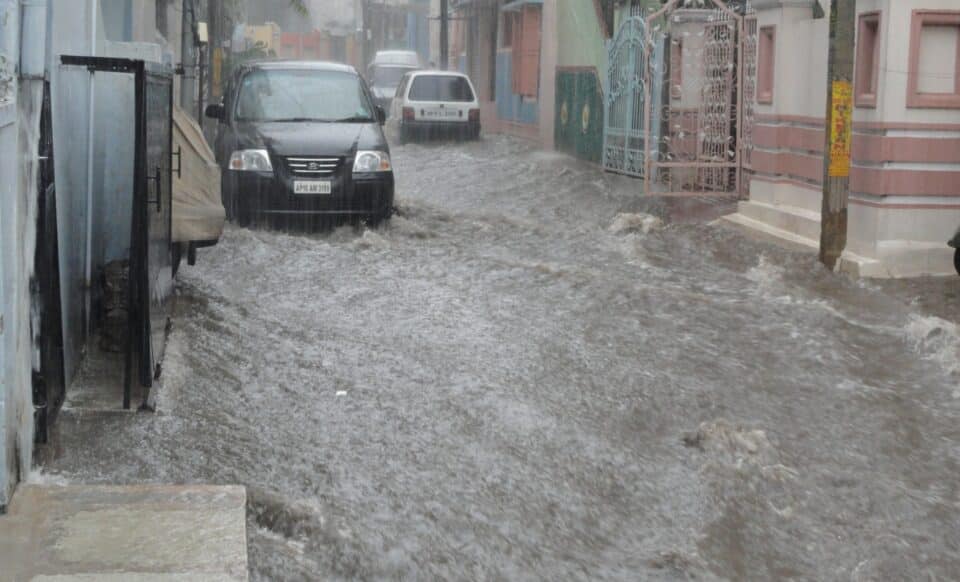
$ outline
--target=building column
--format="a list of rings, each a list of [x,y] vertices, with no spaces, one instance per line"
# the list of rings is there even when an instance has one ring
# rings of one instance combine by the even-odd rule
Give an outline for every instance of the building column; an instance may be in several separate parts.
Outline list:
[[[539,107],[539,139],[543,149],[554,150],[555,144],[556,82],[559,49],[557,29],[558,23],[558,0],[544,0],[542,11],[539,95],[538,99]]]
[[[960,46],[960,30],[956,25],[960,16],[960,5],[954,0],[858,0],[857,7],[858,40],[854,90],[853,157],[851,172],[848,242],[839,267],[845,271],[864,277],[907,277],[925,275],[955,275],[952,250],[946,243],[960,226],[960,112],[960,99],[948,97],[960,82],[960,71],[946,55],[956,54]]]
[[[750,174],[749,200],[741,203],[737,213],[726,218],[731,222],[813,249],[819,249],[827,79],[829,15],[816,19],[815,0],[753,0],[757,21],[757,90],[751,150],[745,153]]]

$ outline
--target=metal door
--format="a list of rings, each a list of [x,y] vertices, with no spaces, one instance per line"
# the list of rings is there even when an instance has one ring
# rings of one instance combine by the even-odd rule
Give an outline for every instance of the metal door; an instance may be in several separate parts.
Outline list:
[[[157,69],[147,69],[144,78],[144,111],[146,127],[145,148],[147,179],[147,202],[146,206],[147,224],[146,272],[147,276],[146,296],[141,299],[149,316],[149,324],[145,327],[150,340],[142,359],[147,370],[155,377],[159,377],[159,366],[164,354],[166,330],[169,319],[169,309],[168,300],[173,290],[173,276],[171,246],[172,224],[172,172],[173,154],[172,149],[173,79],[170,72]],[[144,385],[149,386],[148,379],[144,376]]]
[[[63,65],[82,66],[94,71],[135,75],[135,150],[134,159],[129,266],[127,292],[128,338],[125,357],[123,408],[131,408],[132,383],[136,380],[142,387],[151,388],[160,371],[159,366],[163,356],[169,315],[168,299],[173,288],[171,246],[172,224],[172,173],[174,164],[172,155],[173,73],[169,67],[139,60],[65,55],[60,58]]]
[[[44,83],[43,103],[40,119],[40,135],[39,150],[40,166],[38,188],[36,246],[33,278],[31,282],[34,346],[36,357],[34,361],[33,381],[35,441],[46,444],[50,428],[65,398],[65,382],[64,359],[56,201],[56,191],[54,182],[53,141],[50,83]]]

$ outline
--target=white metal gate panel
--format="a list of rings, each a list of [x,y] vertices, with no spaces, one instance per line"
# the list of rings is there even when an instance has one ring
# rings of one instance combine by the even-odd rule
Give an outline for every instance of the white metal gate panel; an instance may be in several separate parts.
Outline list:
[[[637,177],[644,177],[646,169],[645,145],[646,141],[646,125],[645,104],[648,98],[647,76],[645,72],[648,68],[648,52],[645,45],[647,39],[645,19],[631,16],[620,28],[608,51],[608,91],[605,108],[603,165],[608,170]]]

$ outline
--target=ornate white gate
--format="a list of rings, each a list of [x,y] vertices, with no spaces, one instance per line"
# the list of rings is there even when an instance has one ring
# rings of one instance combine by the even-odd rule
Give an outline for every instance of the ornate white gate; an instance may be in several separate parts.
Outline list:
[[[741,13],[731,8],[722,0],[671,0],[648,16],[632,16],[626,20],[609,46],[607,95],[603,163],[607,170],[644,179],[645,193],[665,195],[737,194],[742,192],[742,171],[746,160],[745,119],[743,114],[748,105],[744,89],[755,85],[755,67],[751,67],[747,52],[754,48],[756,30]]]
[[[608,170],[637,177],[644,177],[646,169],[645,141],[647,136],[645,104],[648,98],[647,75],[643,73],[649,69],[649,52],[646,47],[647,37],[647,22],[641,17],[630,17],[621,27],[610,47],[608,65],[608,91],[606,96],[604,138],[603,165]]]

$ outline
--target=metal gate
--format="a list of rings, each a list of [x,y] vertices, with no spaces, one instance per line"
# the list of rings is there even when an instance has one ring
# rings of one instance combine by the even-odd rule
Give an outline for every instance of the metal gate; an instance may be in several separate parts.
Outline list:
[[[127,338],[125,354],[123,408],[130,409],[134,381],[144,388],[151,388],[160,374],[160,364],[164,351],[170,306],[168,301],[173,289],[171,242],[172,228],[173,116],[173,71],[167,66],[130,59],[63,55],[60,59],[64,65],[83,66],[91,71],[135,75],[135,142],[129,261],[127,291]],[[151,396],[147,391],[143,404],[148,407]]]
[[[173,273],[171,249],[172,229],[173,128],[173,78],[170,70],[163,67],[146,65],[142,79],[143,86],[138,118],[143,125],[144,134],[140,137],[145,158],[146,184],[142,185],[146,196],[146,204],[140,207],[145,226],[146,248],[138,251],[146,255],[144,280],[141,273],[141,282],[145,283],[140,300],[141,308],[145,310],[144,332],[150,340],[143,343],[141,374],[141,384],[146,387],[152,387],[152,380],[160,375],[159,367],[165,351],[167,328],[170,316],[168,300],[173,290]]]
[[[645,143],[648,137],[645,105],[649,99],[648,76],[643,73],[649,69],[649,52],[647,48],[647,23],[645,19],[634,16],[625,21],[611,44],[608,57],[608,88],[605,117],[603,163],[605,169],[637,177],[646,177],[647,163]]]
[[[742,192],[742,176],[747,143],[744,139],[746,100],[744,88],[755,86],[755,67],[744,67],[747,53],[755,44],[756,27],[747,26],[748,19],[721,0],[671,0],[649,15],[633,15],[624,22],[609,48],[603,163],[606,170],[643,179],[645,193],[663,195],[738,194]]]

